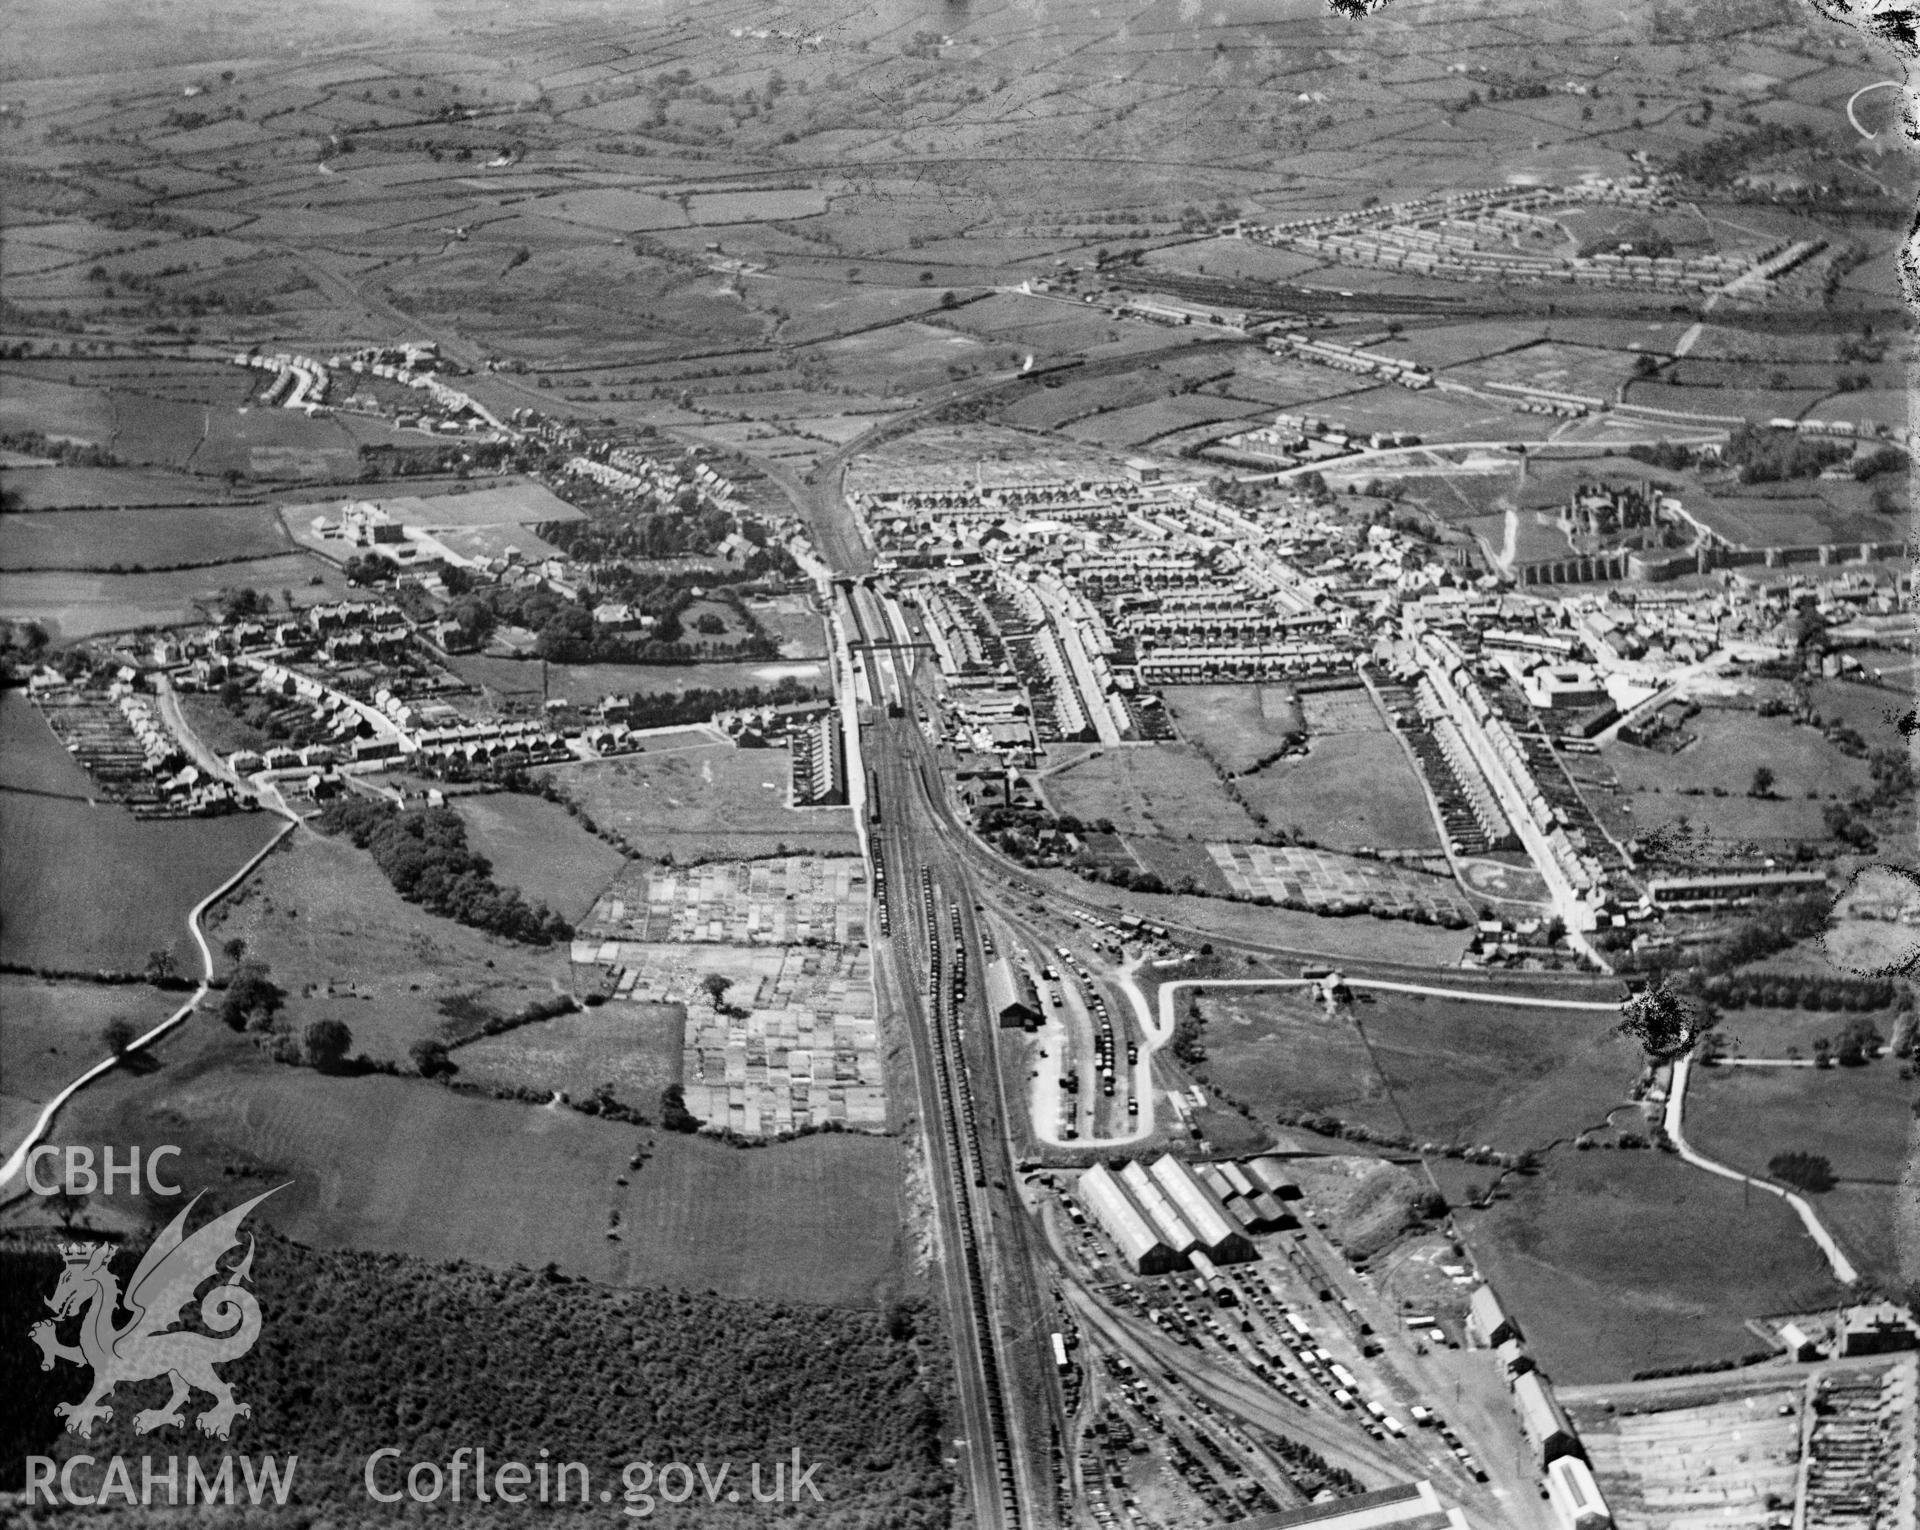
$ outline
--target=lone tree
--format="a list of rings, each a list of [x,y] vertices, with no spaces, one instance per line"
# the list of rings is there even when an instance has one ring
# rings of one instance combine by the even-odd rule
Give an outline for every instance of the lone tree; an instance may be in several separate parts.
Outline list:
[[[335,1018],[324,1017],[313,1021],[304,1030],[304,1043],[308,1057],[313,1066],[322,1071],[331,1071],[339,1068],[346,1058],[353,1044],[351,1032],[345,1023]]]
[[[1771,796],[1775,781],[1775,774],[1769,766],[1762,764],[1754,769],[1748,795],[1755,798],[1767,798]]]
[[[1622,1004],[1618,1032],[1637,1038],[1649,1058],[1662,1062],[1675,1060],[1685,1055],[1712,1025],[1714,1017],[1704,1005],[1691,1004],[1667,988],[1663,979],[1657,979],[1639,992],[1631,995]]]
[[[1775,1155],[1768,1163],[1768,1171],[1773,1177],[1799,1189],[1811,1192],[1822,1192],[1832,1188],[1836,1180],[1827,1157],[1802,1151],[1790,1151]]]
[[[156,948],[148,953],[145,966],[145,976],[149,982],[162,983],[174,977],[178,968],[171,952],[163,948]]]
[[[431,1078],[451,1074],[457,1071],[457,1067],[451,1060],[447,1044],[438,1038],[422,1038],[415,1041],[410,1048],[410,1056],[420,1076]]]
[[[107,1022],[102,1033],[102,1040],[116,1059],[124,1057],[138,1033],[134,1023],[125,1017],[114,1017]]]

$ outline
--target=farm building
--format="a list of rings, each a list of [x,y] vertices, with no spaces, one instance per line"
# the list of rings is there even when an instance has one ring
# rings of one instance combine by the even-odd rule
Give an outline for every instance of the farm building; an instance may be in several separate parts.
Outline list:
[[[1424,1479],[1334,1500],[1235,1521],[1235,1530],[1356,1530],[1468,1530],[1468,1522],[1460,1509],[1442,1507],[1430,1482]]]
[[[1201,1239],[1176,1210],[1162,1189],[1143,1165],[1135,1161],[1127,1164],[1121,1172],[1120,1181],[1179,1260],[1184,1263],[1195,1248],[1202,1247]]]
[[[1518,1376],[1514,1383],[1515,1404],[1523,1430],[1544,1466],[1566,1456],[1581,1454],[1581,1447],[1576,1432],[1548,1385],[1536,1370]]]
[[[1259,1256],[1255,1246],[1189,1166],[1170,1154],[1164,1154],[1151,1165],[1149,1172],[1186,1224],[1194,1230],[1204,1251],[1218,1264],[1250,1261]]]
[[[1078,1184],[1078,1195],[1129,1265],[1139,1275],[1158,1275],[1173,1270],[1177,1261],[1171,1249],[1129,1197],[1112,1173],[1099,1164],[1083,1173]]]
[[[1471,1340],[1480,1346],[1494,1348],[1510,1338],[1518,1339],[1520,1335],[1517,1326],[1505,1312],[1491,1286],[1483,1284],[1473,1292],[1470,1300],[1467,1330]]]
[[[999,1026],[1031,1028],[1041,1022],[1042,1012],[1026,974],[1004,955],[996,958],[988,965],[986,977],[989,1010]]]
[[[1548,1497],[1560,1530],[1610,1530],[1613,1522],[1610,1511],[1586,1463],[1575,1456],[1565,1456],[1548,1463],[1545,1479]]]

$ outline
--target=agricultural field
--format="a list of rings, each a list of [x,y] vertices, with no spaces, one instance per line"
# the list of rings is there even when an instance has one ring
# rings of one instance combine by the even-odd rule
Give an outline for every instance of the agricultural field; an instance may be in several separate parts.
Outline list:
[[[482,1087],[528,1087],[566,1092],[571,1099],[586,1099],[605,1084],[621,1102],[651,1111],[666,1085],[681,1082],[685,1013],[679,1004],[610,1003],[483,1038],[456,1048],[452,1054],[461,1082]]]
[[[1185,745],[1159,745],[1151,747],[1097,750],[1042,777],[1040,789],[1054,812],[1090,821],[1109,817],[1130,836],[1201,840],[1245,840],[1256,836],[1258,827],[1228,794],[1212,768],[1197,751]]]
[[[266,963],[273,981],[287,991],[286,1018],[296,1030],[321,1017],[342,1020],[352,1033],[355,1052],[407,1066],[411,1044],[443,1035],[450,1011],[510,1015],[537,1001],[573,991],[565,948],[535,948],[496,938],[430,913],[399,898],[367,853],[303,828],[269,856],[254,876],[209,916],[209,941],[217,949],[235,937],[245,941],[247,960]]]
[[[46,1101],[72,1080],[109,1054],[102,1034],[110,1020],[126,1019],[141,1035],[175,1011],[185,996],[140,984],[110,985],[53,981],[14,975],[0,975],[0,1159],[13,1150]]]
[[[6,845],[6,875],[0,878],[0,960],[17,965],[75,971],[141,971],[151,951],[168,951],[183,974],[198,974],[200,959],[184,923],[189,909],[237,870],[282,827],[282,820],[259,814],[196,820],[138,820],[125,808],[96,799],[92,783],[21,692],[0,692],[0,842]]]
[[[626,864],[620,852],[593,836],[559,805],[534,796],[515,794],[474,794],[451,799],[468,826],[468,847],[492,861],[494,880],[503,886],[517,887],[529,901],[544,903],[572,923],[583,917],[601,891]]]
[[[1624,1379],[1645,1369],[1735,1358],[1758,1347],[1745,1318],[1830,1305],[1838,1296],[1828,1266],[1790,1208],[1771,1196],[1746,1193],[1741,1184],[1701,1172],[1670,1155],[1647,1151],[1577,1151],[1562,1146],[1551,1154],[1543,1174],[1507,1180],[1507,1195],[1487,1210],[1460,1213],[1468,1249],[1526,1335],[1530,1351],[1557,1383],[1573,1385]]]
[[[269,558],[292,550],[278,517],[270,507],[199,506],[188,508],[83,511],[12,515],[0,519],[0,573],[34,569],[99,570],[194,567]],[[236,569],[233,578],[244,578],[246,570]]]
[[[1272,685],[1223,685],[1215,686],[1175,686],[1164,689],[1161,696],[1182,737],[1232,777],[1243,775],[1278,753],[1292,739],[1305,734],[1306,722],[1297,697],[1288,687]]]
[[[900,1144],[864,1134],[823,1134],[756,1151],[592,1118],[563,1107],[476,1098],[425,1080],[377,1076],[329,1077],[279,1063],[208,1020],[169,1040],[160,1052],[163,1069],[145,1077],[118,1074],[78,1098],[66,1126],[72,1140],[180,1144],[182,1183],[217,1181],[230,1168],[257,1179],[286,1178],[292,1186],[261,1211],[264,1220],[300,1243],[532,1269],[555,1263],[562,1272],[611,1286],[710,1289],[725,1296],[865,1307],[898,1289],[903,1277]],[[637,1146],[652,1140],[643,1168],[628,1168]]]
[[[646,751],[597,763],[548,767],[541,772],[604,828],[618,832],[645,857],[683,861],[750,859],[785,853],[852,851],[858,844],[850,812],[844,809],[798,809],[790,807],[790,761],[786,749],[736,749],[732,744],[708,742]]]
[[[187,477],[114,468],[50,467],[8,472],[6,482],[10,506],[21,511],[117,508],[147,506],[194,506],[205,502],[210,485]]]
[[[140,574],[77,572],[11,573],[0,586],[0,616],[40,622],[57,640],[70,641],[141,628],[180,626],[201,619],[201,608],[215,603],[223,589],[242,585],[271,592],[291,591],[296,608],[342,599],[349,587],[337,569],[302,554],[279,554],[235,565]]]

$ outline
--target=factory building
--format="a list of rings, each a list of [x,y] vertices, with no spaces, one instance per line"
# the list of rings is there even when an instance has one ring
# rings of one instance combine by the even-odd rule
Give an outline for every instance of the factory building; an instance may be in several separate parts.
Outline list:
[[[1515,1378],[1513,1389],[1515,1405],[1524,1433],[1544,1467],[1563,1457],[1581,1455],[1581,1447],[1575,1430],[1548,1385],[1537,1371],[1529,1371]]]
[[[1613,1523],[1610,1511],[1587,1464],[1576,1456],[1564,1456],[1550,1462],[1547,1467],[1545,1480],[1549,1501],[1561,1530],[1611,1530]]]
[[[1032,1029],[1041,1022],[1042,1012],[1027,974],[1003,954],[988,964],[986,976],[989,1011],[1000,1027]]]
[[[1468,1530],[1469,1523],[1460,1509],[1443,1507],[1428,1480],[1422,1480],[1236,1521],[1233,1530]]]
[[[1302,1199],[1302,1192],[1289,1174],[1282,1160],[1268,1156],[1247,1161],[1245,1169],[1249,1177],[1261,1188],[1281,1202]]]
[[[1201,1238],[1183,1219],[1160,1186],[1138,1161],[1127,1163],[1120,1176],[1120,1182],[1183,1265],[1194,1249],[1203,1246]]]
[[[1193,1230],[1200,1246],[1215,1263],[1226,1264],[1257,1259],[1257,1249],[1215,1196],[1188,1165],[1169,1154],[1164,1154],[1152,1164],[1149,1173],[1185,1224]]]
[[[1505,1312],[1491,1286],[1483,1284],[1474,1291],[1470,1299],[1467,1332],[1471,1342],[1487,1348],[1496,1348],[1509,1339],[1519,1339],[1519,1328]]]
[[[1083,1173],[1078,1184],[1078,1196],[1135,1273],[1148,1276],[1164,1274],[1174,1269],[1178,1262],[1172,1250],[1106,1167],[1097,1164]]]

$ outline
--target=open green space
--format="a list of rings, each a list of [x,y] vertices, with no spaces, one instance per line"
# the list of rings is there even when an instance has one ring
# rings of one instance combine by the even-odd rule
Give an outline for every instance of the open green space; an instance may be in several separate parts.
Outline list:
[[[343,838],[333,840],[303,828],[275,851],[241,889],[211,912],[209,942],[217,949],[236,938],[246,941],[246,959],[267,964],[273,982],[287,991],[285,1022],[296,1032],[320,1017],[346,1023],[356,1051],[406,1068],[412,1043],[443,1035],[449,1004],[500,1016],[517,1013],[532,1002],[572,991],[572,976],[564,949],[535,948],[492,937],[402,900],[370,857]]]
[[[464,680],[504,696],[541,695],[586,704],[612,695],[773,686],[788,678],[826,690],[830,683],[826,664],[817,660],[736,662],[681,665],[559,664],[523,659],[470,654],[454,656],[449,666]]]
[[[263,1182],[292,1181],[260,1214],[289,1237],[314,1245],[537,1269],[554,1262],[563,1272],[612,1286],[674,1286],[761,1299],[860,1307],[899,1289],[902,1280],[901,1145],[864,1134],[822,1134],[758,1151],[594,1118],[569,1109],[474,1097],[425,1080],[377,1076],[335,1077],[281,1064],[207,1018],[166,1042],[162,1070],[142,1078],[117,1074],[79,1096],[65,1127],[71,1140],[179,1144],[182,1183],[218,1181],[230,1168]],[[653,1143],[643,1168],[628,1168],[638,1145]]]
[[[102,1034],[110,1021],[124,1018],[142,1035],[174,1011],[185,996],[141,984],[101,984],[53,981],[10,974],[0,976],[0,1158],[12,1151],[47,1099],[110,1053]]]
[[[191,908],[241,867],[280,828],[283,821],[260,813],[194,820],[139,820],[125,808],[97,798],[92,782],[21,692],[0,693],[0,842],[5,844],[5,875],[0,877],[0,960],[19,965],[64,970],[141,971],[152,951],[167,951],[183,974],[197,974],[200,962],[184,922]]]
[[[1172,839],[1242,840],[1254,837],[1258,827],[1229,794],[1212,767],[1192,746],[1178,745],[1097,750],[1042,777],[1041,791],[1055,813],[1088,821],[1109,817],[1122,832]]]
[[[1230,775],[1239,776],[1257,767],[1305,734],[1306,724],[1296,696],[1288,687],[1271,685],[1168,686],[1161,696],[1182,737]]]
[[[1837,1180],[1895,1185],[1902,1174],[1920,1085],[1900,1078],[1896,1060],[1884,1057],[1859,1067],[1695,1067],[1685,1103],[1687,1138],[1703,1153],[1750,1173],[1766,1176],[1768,1160],[1783,1152],[1808,1152],[1828,1159]]]
[[[54,514],[9,515],[0,519],[0,572],[33,569],[109,570],[225,564],[287,552],[292,545],[271,507],[198,507],[131,510],[67,511]],[[230,578],[244,581],[249,571],[235,568]]]
[[[1331,1012],[1304,990],[1202,989],[1204,1075],[1267,1119],[1280,1112],[1328,1115],[1424,1142],[1490,1146],[1505,1153],[1545,1148],[1592,1128],[1625,1099],[1637,1071],[1638,1053],[1612,1033],[1611,1015],[1376,992]]]
[[[1790,1208],[1773,1196],[1748,1192],[1741,1184],[1704,1173],[1667,1154],[1647,1151],[1576,1151],[1563,1147],[1553,1153],[1543,1174],[1506,1180],[1507,1195],[1487,1211],[1460,1213],[1469,1250],[1526,1337],[1528,1350],[1555,1381],[1566,1386],[1625,1379],[1642,1370],[1739,1357],[1760,1347],[1745,1318],[1827,1305],[1838,1297],[1828,1266]]]
[[[540,772],[603,827],[617,832],[641,855],[659,860],[749,859],[791,852],[854,852],[859,844],[849,809],[789,807],[791,763],[785,749],[738,749],[730,744],[709,742],[649,750],[596,763],[547,767]]]
[[[653,1114],[663,1088],[681,1081],[685,1012],[681,1005],[618,1003],[603,1005],[520,1027],[460,1046],[452,1053],[460,1081],[482,1087],[525,1087],[566,1092],[572,1099],[586,1099],[603,1086],[610,1086],[615,1099]]]
[[[1872,786],[1866,761],[1847,756],[1816,730],[1784,717],[1760,717],[1757,712],[1719,707],[1705,708],[1684,725],[1697,741],[1673,752],[1612,742],[1601,751],[1621,782],[1622,803],[1631,805],[1633,818],[1643,830],[1683,818],[1704,831],[1729,837],[1764,839],[1826,837],[1821,817],[1822,799],[1843,798]],[[1775,773],[1769,797],[1747,796],[1755,769],[1763,764]]]
[[[1442,850],[1423,785],[1397,736],[1387,731],[1315,735],[1303,756],[1288,755],[1260,768],[1237,783],[1246,805],[1273,827],[1331,849]]]
[[[506,793],[457,797],[452,802],[468,825],[470,849],[492,861],[494,880],[504,887],[517,887],[530,902],[543,903],[571,922],[582,918],[600,892],[626,864],[621,853],[592,835],[560,805],[535,796]]]
[[[285,553],[230,567],[219,566],[154,573],[118,575],[92,572],[12,573],[0,585],[0,616],[38,621],[56,638],[69,641],[140,628],[184,625],[199,619],[200,611],[218,600],[221,590],[242,585],[275,594],[290,591],[296,607],[339,600],[348,588],[340,572],[312,557]]]

